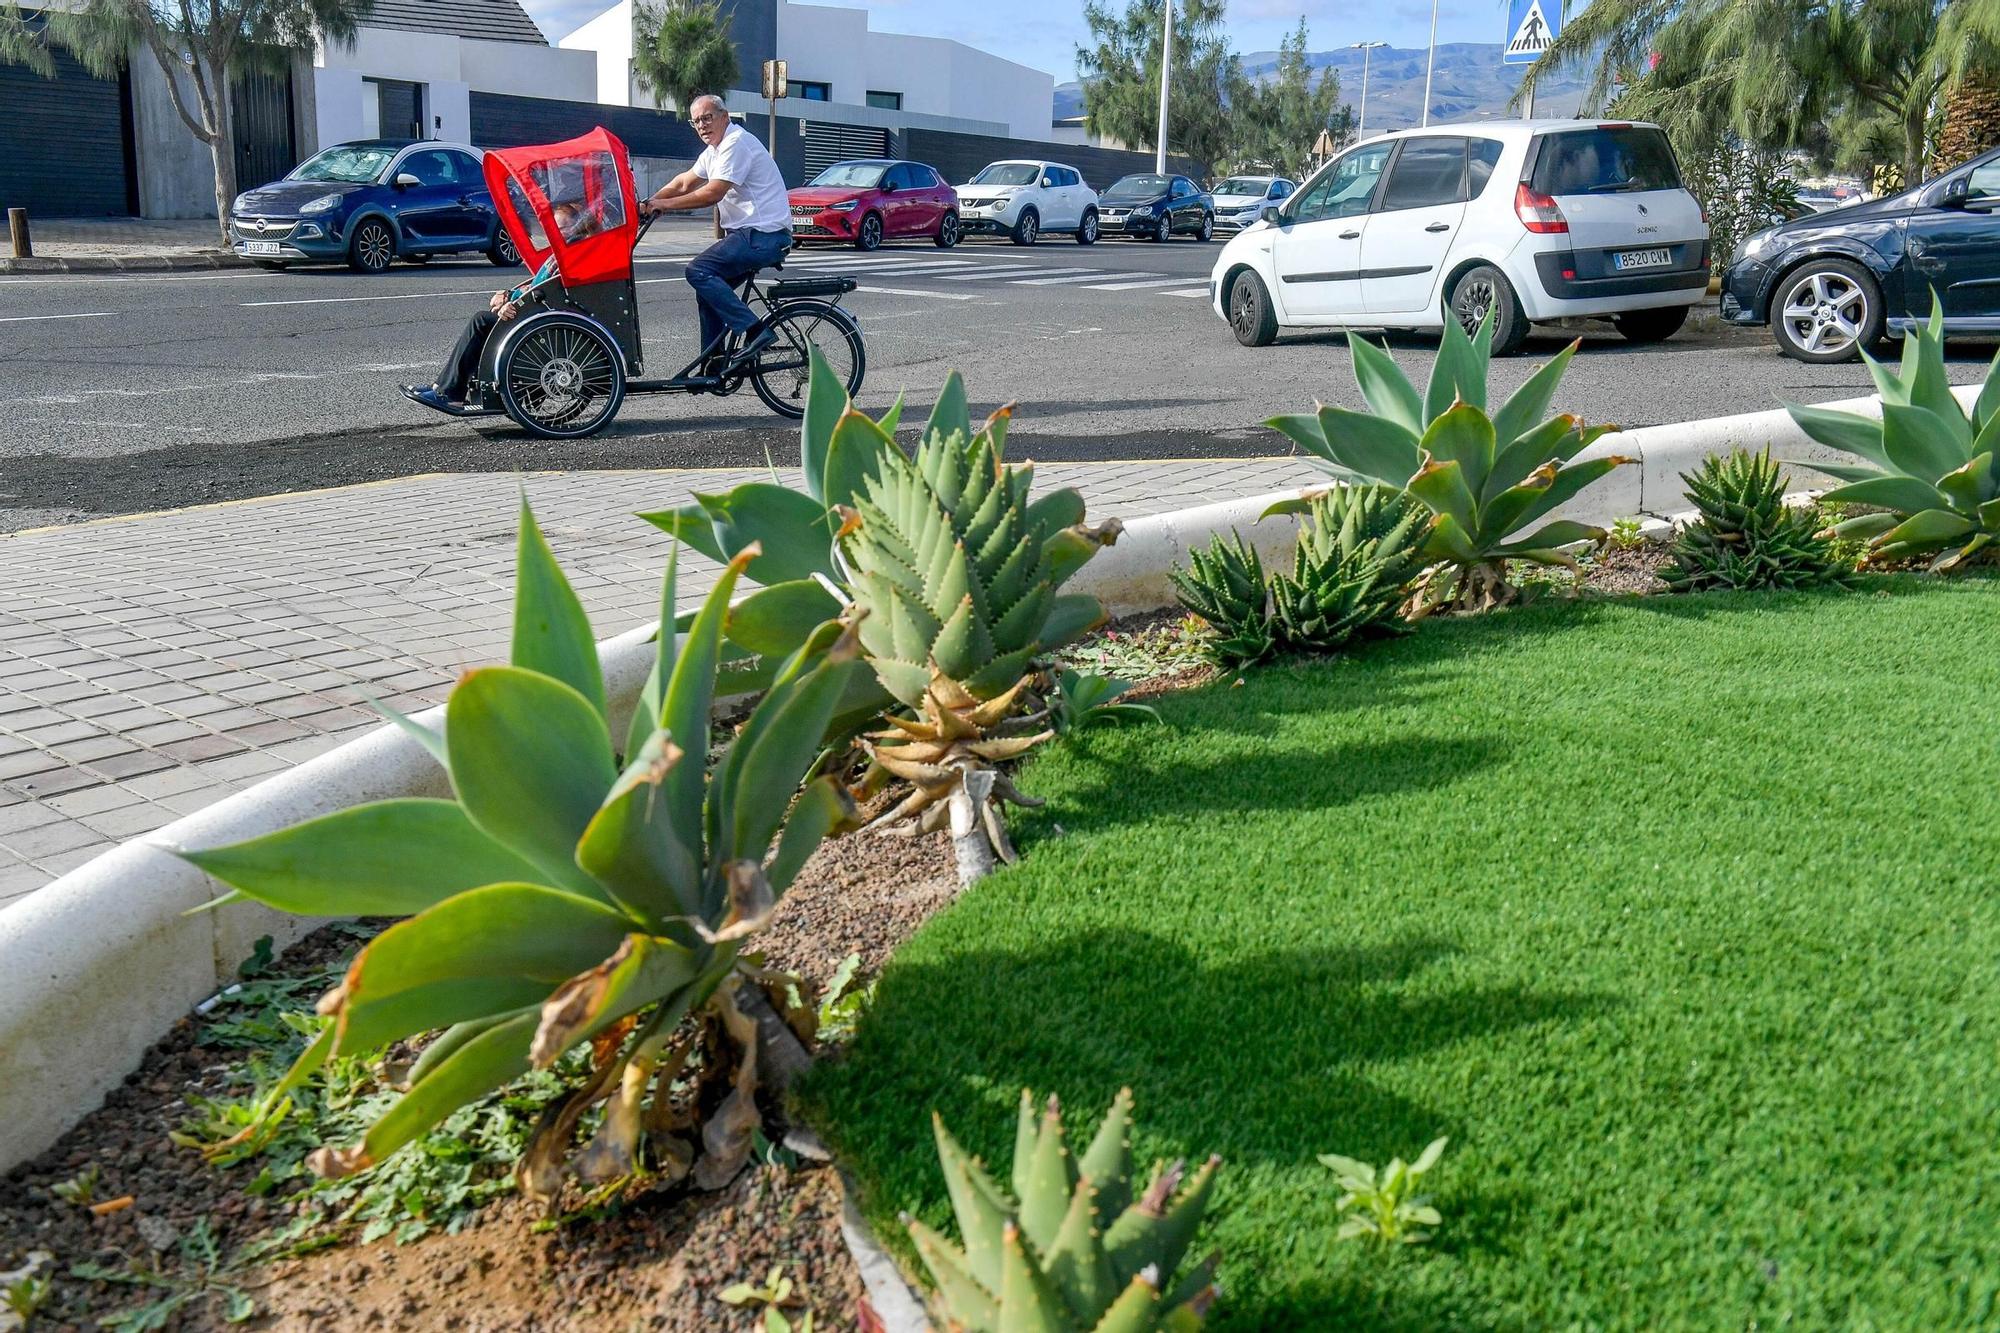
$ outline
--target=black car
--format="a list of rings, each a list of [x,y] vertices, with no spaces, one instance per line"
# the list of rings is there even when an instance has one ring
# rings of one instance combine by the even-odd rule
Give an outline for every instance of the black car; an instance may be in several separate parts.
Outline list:
[[[1900,195],[1797,218],[1747,238],[1722,282],[1722,318],[1741,324],[1769,324],[1782,351],[1801,361],[1820,363],[1852,360],[1887,332],[1898,333],[1930,316],[1934,293],[1944,309],[1947,333],[2000,333],[2000,151],[1995,149]]]
[[[1206,242],[1214,235],[1214,205],[1212,197],[1186,176],[1143,173],[1124,176],[1099,196],[1099,219],[1101,235],[1130,235],[1163,242],[1176,233],[1193,235]]]

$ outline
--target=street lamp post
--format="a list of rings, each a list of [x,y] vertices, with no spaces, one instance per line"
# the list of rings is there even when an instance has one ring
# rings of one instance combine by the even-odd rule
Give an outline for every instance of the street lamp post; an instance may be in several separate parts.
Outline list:
[[[1364,41],[1351,44],[1350,49],[1360,49],[1364,51],[1364,68],[1360,99],[1360,111],[1356,134],[1357,140],[1365,138],[1366,101],[1369,77],[1369,64],[1372,50],[1389,45],[1386,41]]]
[[[1156,172],[1165,175],[1167,168],[1170,70],[1172,55],[1172,0],[1164,0],[1163,39],[1156,158]]]
[[[1432,74],[1435,58],[1437,20],[1438,16],[1438,0],[1432,0],[1429,48],[1427,57],[1424,102],[1421,124],[1427,127],[1431,103],[1432,81]]]

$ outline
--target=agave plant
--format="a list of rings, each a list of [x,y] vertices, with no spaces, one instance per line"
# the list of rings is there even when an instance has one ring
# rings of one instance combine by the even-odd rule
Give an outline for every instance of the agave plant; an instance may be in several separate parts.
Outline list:
[[[858,667],[856,638],[840,623],[826,623],[774,672],[770,689],[709,770],[710,713],[730,596],[757,547],[738,552],[682,637],[672,630],[677,560],[666,566],[657,652],[626,734],[622,769],[614,747],[600,664],[587,618],[523,502],[511,664],[469,671],[449,696],[443,737],[407,721],[449,773],[453,798],[376,801],[234,845],[181,854],[242,896],[303,915],[403,917],[364,948],[319,1009],[332,1020],[287,1076],[275,1100],[332,1056],[371,1055],[399,1042],[438,1032],[413,1066],[408,1087],[356,1144],[322,1147],[311,1164],[323,1176],[343,1176],[378,1164],[460,1107],[589,1040],[595,1057],[586,1083],[546,1113],[517,1170],[527,1193],[553,1197],[581,1115],[597,1101],[610,1102],[594,1141],[569,1161],[580,1178],[597,1184],[633,1174],[647,1156],[657,1172],[718,1188],[744,1163],[756,1129],[756,1026],[740,952],[818,843],[853,823],[851,799],[831,776],[807,782],[828,720]],[[692,1090],[670,1096],[684,1074]]]
[[[1058,1102],[1052,1095],[1039,1118],[1030,1093],[1022,1093],[1009,1196],[958,1143],[937,1116],[933,1118],[939,1157],[964,1244],[962,1250],[915,1219],[904,1220],[934,1281],[950,1327],[972,1333],[1136,1333],[1197,1328],[1216,1297],[1213,1254],[1177,1280],[1175,1274],[1199,1227],[1221,1159],[1212,1157],[1189,1178],[1182,1162],[1157,1167],[1145,1192],[1135,1198],[1132,1188],[1130,1144],[1132,1093],[1121,1090],[1091,1143],[1079,1159],[1066,1147]]]
[[[1572,415],[1543,418],[1578,343],[1573,343],[1528,379],[1495,413],[1486,411],[1492,329],[1489,315],[1472,338],[1449,319],[1427,390],[1421,397],[1387,352],[1358,337],[1349,338],[1356,378],[1369,412],[1319,405],[1314,413],[1276,417],[1267,422],[1311,455],[1316,464],[1342,481],[1373,482],[1406,491],[1434,514],[1423,554],[1434,565],[1411,609],[1420,615],[1445,604],[1462,611],[1481,611],[1513,600],[1519,593],[1507,580],[1507,561],[1574,565],[1562,546],[1603,537],[1600,529],[1571,520],[1554,520],[1521,534],[1616,467],[1637,460],[1614,456],[1571,461],[1613,427],[1585,425]]]
[[[1119,699],[1139,683],[1062,667],[1058,673],[1051,703],[1050,724],[1058,736],[1069,736],[1095,726],[1133,722],[1161,722],[1160,714],[1152,705]]]
[[[1033,465],[1012,468],[1001,462],[1008,411],[1005,407],[970,435],[958,422],[929,430],[913,458],[904,456],[884,434],[851,505],[841,505],[838,550],[854,604],[865,613],[860,625],[862,646],[884,689],[908,707],[920,707],[939,672],[979,700],[991,699],[1014,688],[1036,654],[1072,641],[1107,618],[1103,606],[1093,597],[1059,594],[1059,587],[1120,531],[1118,521],[1085,527],[1083,501],[1073,489],[1029,501]],[[848,432],[866,434],[880,428],[858,413],[848,415]]]
[[[641,515],[720,563],[758,545],[744,577],[760,586],[731,609],[725,627],[734,659],[761,658],[734,676],[741,689],[753,686],[852,599],[887,612],[881,587],[863,588],[851,574],[887,574],[906,555],[903,610],[924,626],[918,607],[937,622],[928,645],[911,637],[913,626],[879,614],[866,621],[871,654],[890,665],[882,675],[891,695],[914,707],[928,677],[927,648],[941,647],[959,680],[986,682],[984,694],[1006,689],[1022,671],[997,661],[1069,642],[1101,618],[1102,609],[1089,599],[1056,595],[1055,588],[1118,532],[1117,523],[1086,528],[1084,500],[1073,488],[1058,489],[1028,501],[1033,466],[1001,467],[1011,407],[1004,407],[974,430],[961,376],[949,373],[924,429],[914,463],[895,443],[902,399],[878,422],[855,409],[842,383],[815,350],[800,442],[804,493],[773,482],[748,483],[722,494],[702,494],[682,508]],[[841,716],[865,719],[889,701],[867,682],[842,704]],[[942,645],[937,643],[968,594],[975,604]],[[861,514],[862,534],[841,530],[854,514]],[[965,547],[963,567],[953,561],[960,544]]]
[[[1661,572],[1661,579],[1677,593],[1712,588],[1798,588],[1847,582],[1852,574],[1833,557],[1831,537],[1817,533],[1810,513],[1784,505],[1784,476],[1767,449],[1757,455],[1738,449],[1725,458],[1709,456],[1697,472],[1681,474],[1687,493],[1699,514],[1695,521],[1680,527],[1672,547],[1673,566]]]
[[[1885,510],[1848,519],[1829,530],[1836,536],[1868,540],[1867,559],[1877,564],[1933,554],[1933,570],[1957,570],[2000,538],[2000,356],[1990,368],[1969,415],[1951,390],[1944,363],[1944,318],[1936,294],[1929,323],[1906,334],[1900,367],[1893,371],[1863,352],[1882,401],[1880,419],[1824,408],[1787,404],[1791,416],[1811,439],[1867,460],[1863,466],[1807,461],[1799,463],[1849,483],[1824,493],[1826,501],[1860,504]]]
[[[1375,485],[1345,485],[1274,505],[1264,514],[1289,513],[1302,515],[1291,575],[1275,572],[1270,583],[1273,620],[1280,643],[1301,653],[1338,651],[1358,636],[1396,633],[1408,628],[1397,617],[1408,587],[1423,569],[1423,541],[1430,521],[1428,511],[1403,492]]]
[[[1168,573],[1180,605],[1208,626],[1203,649],[1217,665],[1232,669],[1262,661],[1274,652],[1277,645],[1264,569],[1258,553],[1233,529],[1229,541],[1216,532],[1207,549],[1190,549],[1188,569],[1174,568]]]

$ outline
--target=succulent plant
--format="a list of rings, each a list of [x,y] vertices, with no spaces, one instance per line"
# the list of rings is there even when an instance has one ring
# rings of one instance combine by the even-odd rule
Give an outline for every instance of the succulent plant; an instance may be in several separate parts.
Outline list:
[[[1787,404],[1791,416],[1811,439],[1867,460],[1863,466],[1804,460],[1799,463],[1847,482],[1820,497],[1827,502],[1861,504],[1888,511],[1864,514],[1834,525],[1833,536],[1868,539],[1868,560],[1880,563],[1934,554],[1932,569],[1946,572],[1962,566],[2000,539],[2000,357],[1995,358],[1969,415],[1951,390],[1944,362],[1944,318],[1936,293],[1929,322],[1906,333],[1900,367],[1893,371],[1863,352],[1883,404],[1880,419],[1825,408]]]
[[[1220,533],[1213,534],[1208,550],[1190,549],[1188,568],[1169,571],[1179,604],[1207,625],[1206,653],[1218,664],[1232,669],[1264,660],[1276,650],[1277,643],[1263,566],[1257,552],[1233,529],[1227,542]]]
[[[1216,1297],[1213,1255],[1177,1279],[1176,1274],[1201,1222],[1220,1159],[1213,1156],[1189,1178],[1181,1161],[1156,1167],[1147,1189],[1135,1198],[1132,1188],[1130,1146],[1131,1092],[1121,1090],[1088,1148],[1077,1158],[1065,1143],[1058,1102],[1052,1095],[1039,1118],[1030,1093],[1021,1098],[1009,1195],[933,1116],[938,1153],[964,1245],[962,1250],[913,1218],[904,1220],[934,1281],[950,1327],[972,1333],[1136,1333],[1197,1328]]]
[[[1421,572],[1424,535],[1430,521],[1428,511],[1401,491],[1374,485],[1345,485],[1275,505],[1265,512],[1302,514],[1291,575],[1275,572],[1269,582],[1273,619],[1281,645],[1300,652],[1336,652],[1358,636],[1392,634],[1408,628],[1397,617],[1411,581]]]
[[[729,599],[756,546],[732,559],[684,637],[672,632],[677,560],[665,570],[663,633],[629,729],[622,772],[614,755],[601,670],[588,619],[523,503],[512,664],[469,671],[449,696],[443,738],[407,720],[448,772],[454,798],[375,801],[231,846],[181,853],[241,895],[306,916],[402,916],[365,947],[319,1009],[332,1020],[271,1096],[287,1092],[331,1055],[372,1055],[399,1041],[442,1030],[415,1061],[408,1088],[356,1144],[321,1148],[311,1166],[333,1178],[375,1166],[462,1106],[589,1040],[596,1054],[588,1082],[546,1113],[516,1171],[528,1194],[548,1198],[560,1188],[574,1130],[591,1104],[610,1103],[595,1139],[568,1163],[583,1180],[600,1184],[640,1170],[643,1142],[657,1171],[716,1188],[747,1160],[756,1127],[756,1024],[745,1009],[764,978],[739,966],[738,954],[820,841],[853,823],[852,800],[832,776],[808,782],[828,719],[859,667],[853,633],[826,623],[774,672],[770,689],[708,770],[711,707]],[[696,1096],[676,1102],[668,1091],[689,1060],[699,1072]]]
[[[1618,466],[1637,460],[1612,455],[1576,463],[1574,457],[1612,428],[1584,425],[1576,416],[1543,417],[1578,343],[1573,343],[1528,379],[1495,413],[1486,411],[1492,333],[1490,315],[1472,339],[1449,319],[1426,392],[1421,397],[1387,352],[1357,336],[1348,339],[1358,384],[1368,412],[1318,405],[1314,413],[1276,417],[1265,423],[1283,433],[1339,480],[1375,482],[1406,491],[1434,514],[1423,556],[1437,565],[1421,586],[1412,610],[1419,615],[1441,606],[1472,612],[1511,602],[1519,593],[1507,580],[1507,561],[1574,565],[1560,547],[1603,537],[1600,529],[1570,520],[1555,520],[1517,536]]]
[[[1699,514],[1697,519],[1678,528],[1672,548],[1673,565],[1659,576],[1675,592],[1709,589],[1796,588],[1845,583],[1852,574],[1833,557],[1831,537],[1817,533],[1813,514],[1784,505],[1784,476],[1767,449],[1755,455],[1738,448],[1725,458],[1710,455],[1696,472],[1681,475],[1688,494]]]
[[[1119,698],[1134,688],[1137,682],[1063,668],[1057,675],[1056,688],[1051,699],[1051,725],[1058,735],[1067,736],[1099,725],[1162,721],[1158,711],[1150,705],[1131,701],[1119,702]]]
[[[1443,1220],[1428,1198],[1414,1193],[1425,1175],[1437,1165],[1449,1141],[1441,1136],[1428,1145],[1413,1163],[1405,1163],[1399,1156],[1378,1171],[1369,1164],[1336,1154],[1320,1154],[1317,1160],[1335,1172],[1343,1193],[1335,1206],[1344,1217],[1336,1238],[1344,1240],[1370,1236],[1381,1246],[1424,1244],[1433,1233],[1422,1228],[1439,1226]]]
[[[956,419],[929,430],[913,458],[905,456],[885,434],[851,504],[839,506],[838,546],[853,603],[865,613],[859,624],[863,650],[885,689],[908,707],[921,706],[934,674],[941,673],[978,700],[991,699],[1015,687],[1036,654],[1074,640],[1107,617],[1096,598],[1058,593],[1061,585],[1119,533],[1118,521],[1086,527],[1083,500],[1073,489],[1058,490],[1030,502],[1033,466],[1007,467],[1001,455],[1010,409],[1004,407],[974,433]],[[880,433],[880,426],[858,413],[850,413],[835,436]]]

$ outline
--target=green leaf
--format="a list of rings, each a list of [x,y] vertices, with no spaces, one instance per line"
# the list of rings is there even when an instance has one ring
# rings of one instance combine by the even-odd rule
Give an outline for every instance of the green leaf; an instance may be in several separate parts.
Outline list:
[[[863,413],[850,409],[837,423],[830,443],[824,483],[827,507],[842,505],[853,507],[866,494],[868,481],[882,475],[889,455],[900,456],[893,439]]]
[[[1929,549],[1959,540],[1977,531],[1973,521],[1948,509],[1931,509],[1914,514],[1875,540],[1875,545],[1880,548],[1899,546],[1915,550]]]
[[[335,1054],[369,1053],[397,1039],[537,1003],[567,979],[601,962],[616,950],[634,924],[621,913],[594,900],[536,885],[507,883],[466,891],[384,931],[364,949],[350,967],[338,1016]]]
[[[1885,403],[1883,409],[1883,447],[1891,465],[1903,473],[1932,483],[1966,463],[1965,443],[1955,439],[1944,419],[1925,407]]]
[[[459,892],[489,884],[537,879],[536,865],[485,834],[453,801],[409,798],[372,802],[300,823],[279,831],[215,849],[179,853],[185,860],[251,898],[284,911],[311,916],[406,916],[418,913]]]
[[[972,434],[967,397],[963,381],[958,371],[954,370],[948,373],[925,427],[922,442],[927,444],[935,434],[949,439],[954,433],[968,441]]]
[[[442,734],[378,699],[368,696],[367,701],[370,707],[399,729],[414,739],[448,772],[449,763],[448,754]]]
[[[664,696],[661,711],[661,727],[687,755],[703,757],[700,762],[676,764],[660,779],[659,790],[674,841],[684,848],[702,848],[706,756],[709,748],[711,714],[723,626],[736,585],[752,555],[745,551],[730,562],[708,595],[680,647]]]
[[[1797,425],[1812,439],[1824,445],[1850,453],[1885,469],[1893,467],[1883,446],[1883,423],[1877,419],[1815,406],[1786,403],[1785,408]],[[1798,466],[1819,467],[1816,463],[1800,460]]]
[[[663,576],[658,619],[654,640],[656,651],[632,713],[622,754],[628,765],[660,724],[660,712],[665,683],[671,674],[676,654],[680,619],[676,608],[679,541],[671,545]]]
[[[1412,1176],[1420,1176],[1428,1172],[1440,1159],[1449,1141],[1448,1137],[1441,1137],[1428,1144],[1410,1169]]]
[[[1482,354],[1481,347],[1490,347],[1492,316],[1490,312],[1480,326],[1478,343],[1469,338],[1455,319],[1446,319],[1443,337],[1426,391],[1424,407],[1427,426],[1449,411],[1455,402],[1461,402],[1483,411],[1486,405],[1486,384],[1489,353]]]
[[[1421,466],[1419,436],[1397,422],[1386,417],[1323,405],[1318,411],[1321,427],[1327,443],[1328,457],[1339,466],[1363,478],[1401,489]]]
[[[751,593],[728,610],[724,631],[732,642],[760,655],[783,657],[796,650],[818,625],[841,614],[842,605],[817,579],[808,578],[772,584]]]
[[[1413,438],[1422,434],[1426,424],[1422,402],[1414,386],[1395,363],[1387,350],[1356,334],[1347,338],[1358,388],[1372,413],[1400,427]]]
[[[342,1158],[343,1173],[373,1166],[430,1130],[460,1107],[475,1101],[528,1071],[528,1050],[539,1022],[539,1010],[530,1009],[469,1041],[396,1102],[368,1132],[358,1150]]]
[[[672,510],[643,512],[637,515],[675,537],[678,542],[691,547],[719,564],[726,563],[732,553],[725,552],[718,541],[712,520],[707,510],[700,503],[691,503]]]
[[[1466,403],[1447,411],[1432,422],[1420,443],[1420,448],[1430,464],[1445,463],[1456,464],[1464,495],[1465,511],[1459,517],[1468,523],[1476,500],[1494,464],[1495,443],[1494,424],[1482,410]],[[1416,479],[1412,477],[1408,488],[1416,494]]]
[[[1030,502],[1027,508],[1027,531],[1044,540],[1061,530],[1083,523],[1086,517],[1085,501],[1080,492],[1069,486],[1047,492]]]
[[[1508,399],[1494,416],[1496,443],[1501,449],[1542,424],[1560,381],[1581,343],[1579,338],[1567,346],[1551,360],[1532,374]]]
[[[801,425],[801,461],[809,495],[823,510],[837,502],[846,503],[844,499],[830,495],[825,486],[825,474],[836,425],[851,408],[851,401],[841,379],[834,373],[818,346],[809,348],[809,379],[806,409]]]
[[[1553,460],[1560,461],[1574,452],[1571,446],[1578,445],[1578,419],[1569,415],[1551,418],[1509,442],[1498,438],[1495,462],[1482,488],[1482,503],[1489,504],[1505,492],[1523,483],[1544,464]]]
[[[1560,507],[1588,486],[1608,475],[1619,467],[1637,460],[1613,455],[1571,463],[1559,469],[1551,484],[1505,526],[1493,522],[1491,531],[1481,535],[1489,540],[1499,541],[1513,532]]]
[[[1832,502],[1865,504],[1898,511],[1906,515],[1929,509],[1950,508],[1950,502],[1939,488],[1907,475],[1879,475],[1827,491],[1825,498]]]
[[[755,543],[761,550],[745,571],[749,578],[766,585],[808,578],[816,573],[831,576],[836,572],[831,558],[832,534],[825,507],[811,497],[772,482],[743,483],[724,494],[696,496],[708,515],[721,548],[731,559]]]
[[[884,433],[893,438],[900,425],[900,421],[905,407],[906,392],[900,391],[888,411],[877,421]]]
[[[1529,558],[1529,553],[1549,551],[1577,542],[1601,540],[1604,534],[1601,528],[1571,520],[1556,520],[1538,529],[1527,538],[1493,548],[1492,555]]]
[[[1266,420],[1263,425],[1284,435],[1305,451],[1320,458],[1331,459],[1324,433],[1316,414],[1301,413],[1276,416]]]
[[[733,748],[728,761],[738,769],[726,790],[731,810],[724,813],[731,833],[719,859],[750,859],[763,862],[793,799],[819,752],[835,707],[845,692],[854,645],[838,648],[778,699],[767,696],[758,711],[771,710],[767,722],[753,734],[747,731]]]
[[[1097,598],[1083,594],[1063,594],[1053,598],[1040,635],[1040,648],[1051,649],[1067,645],[1108,620],[1109,614]]]
[[[844,785],[836,777],[828,776],[814,780],[806,786],[786,817],[775,854],[766,872],[774,894],[782,896],[814,850],[838,829],[856,820],[856,808]]]
[[[1966,513],[1975,512],[1985,500],[1992,498],[1993,465],[1994,454],[1984,453],[1972,459],[1962,467],[1951,472],[1939,479],[1937,490],[1948,496],[1951,507]]]
[[[1996,353],[1994,361],[1989,365],[1973,409],[1974,422],[1982,434],[2000,414],[2000,353]]]
[[[602,892],[574,863],[575,847],[617,775],[605,718],[571,687],[545,676],[511,667],[488,667],[467,673],[447,702],[447,740],[453,784],[466,813],[485,833],[533,862],[556,885],[595,895]]]
[[[681,843],[667,814],[660,790],[668,773],[679,764],[702,764],[706,756],[690,756],[673,744],[666,731],[658,729],[645,740],[582,835],[576,850],[576,859],[613,900],[649,928],[658,932],[669,918],[698,915],[702,906],[702,848]]]
[[[588,701],[601,717],[607,714],[603,676],[590,623],[578,597],[560,569],[523,494],[517,547],[516,588],[510,664],[563,681]]]

